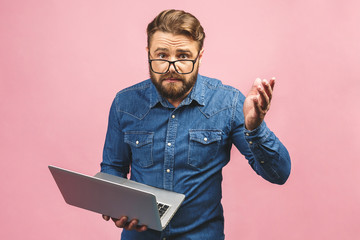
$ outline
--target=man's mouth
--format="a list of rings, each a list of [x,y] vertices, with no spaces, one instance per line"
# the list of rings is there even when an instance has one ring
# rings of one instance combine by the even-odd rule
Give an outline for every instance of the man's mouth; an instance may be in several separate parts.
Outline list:
[[[179,76],[174,75],[176,74],[170,74],[172,75],[164,76],[163,77],[161,80],[161,82],[170,83],[184,82],[183,81],[183,79]]]
[[[177,82],[182,81],[182,79],[174,78],[166,78],[162,80],[162,81],[170,83],[174,83]]]

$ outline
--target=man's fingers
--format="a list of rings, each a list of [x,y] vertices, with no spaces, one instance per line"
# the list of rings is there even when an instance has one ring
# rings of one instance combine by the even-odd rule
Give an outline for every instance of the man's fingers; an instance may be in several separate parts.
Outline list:
[[[146,231],[147,230],[147,226],[145,225],[138,225],[140,226],[136,226],[136,231],[141,232]]]
[[[128,220],[128,217],[122,217],[119,219],[112,218],[112,219],[117,227],[120,228],[124,228]]]
[[[259,101],[260,96],[257,96],[253,97],[254,106],[255,106],[254,108],[257,113],[257,114],[261,114],[262,110],[262,108],[260,104],[260,99]]]
[[[259,104],[262,110],[265,111],[266,111],[270,102],[270,99],[267,93],[264,88],[264,82],[263,84],[258,86],[258,91],[260,95],[260,99]]]
[[[247,96],[254,95],[255,95],[259,92],[258,91],[257,89],[259,85],[261,85],[261,80],[260,78],[256,78]]]
[[[259,102],[261,107],[262,107],[262,110],[266,112],[269,108],[271,103],[273,92],[274,87],[275,83],[275,76],[268,81],[265,79],[263,79],[260,86],[259,84],[257,89],[260,95],[260,97],[261,101]]]
[[[249,93],[248,93],[244,103],[244,107],[243,107],[245,119],[245,124],[247,129],[252,130],[259,126],[263,120],[268,110],[269,110],[272,98],[273,90],[275,83],[275,78],[272,78],[268,81],[264,79],[256,78]]]
[[[132,221],[124,226],[124,229],[129,230],[134,230],[138,224],[138,220],[137,219],[133,219]]]
[[[263,119],[266,114],[267,110],[268,109],[264,109],[263,104],[262,106],[261,101],[263,101],[261,97],[261,95],[257,97],[254,97],[253,99],[254,105],[254,109],[260,118]]]
[[[110,217],[105,215],[102,215],[103,219],[107,221],[111,219],[115,223],[116,227],[121,228],[123,228],[127,230],[135,230],[139,232],[142,232],[147,230],[147,226],[145,225],[138,225],[139,223],[140,222],[136,219],[132,219],[129,223],[128,221],[128,217],[124,216],[120,218],[119,219]]]
[[[275,81],[276,78],[274,77],[273,76],[270,80],[270,84],[272,91],[274,89]]]
[[[273,86],[272,86],[274,83],[273,77],[270,81],[267,81],[265,78],[262,82],[262,85],[269,99],[269,102],[271,102],[273,90]]]

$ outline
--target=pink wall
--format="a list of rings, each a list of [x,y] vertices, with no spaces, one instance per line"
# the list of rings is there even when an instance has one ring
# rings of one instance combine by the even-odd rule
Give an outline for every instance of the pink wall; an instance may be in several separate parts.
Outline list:
[[[145,47],[145,29],[148,22],[160,11],[167,8],[180,8],[191,12],[200,19],[206,31],[205,53],[200,72],[205,75],[220,78],[224,83],[235,86],[246,93],[256,77],[277,77],[272,108],[267,118],[267,123],[283,142],[291,153],[293,168],[289,181],[283,186],[271,185],[255,175],[240,154],[234,149],[231,162],[224,170],[224,205],[226,217],[226,239],[287,239],[355,239],[360,237],[360,176],[359,172],[360,116],[358,108],[360,80],[360,62],[359,1],[321,0],[284,1],[280,0],[228,1],[219,2],[184,0],[176,4],[170,1],[68,0],[7,1],[0,0],[0,153],[1,159],[0,190],[1,224],[0,239],[119,239],[119,230],[96,214],[66,205],[47,169],[47,165],[53,164],[90,174],[96,173],[99,169],[110,104],[117,91],[148,77]]]

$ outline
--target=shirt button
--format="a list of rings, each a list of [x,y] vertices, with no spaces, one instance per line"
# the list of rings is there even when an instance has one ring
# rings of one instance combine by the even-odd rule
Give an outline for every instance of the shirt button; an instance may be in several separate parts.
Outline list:
[[[140,144],[139,143],[139,141],[136,141],[136,145]]]
[[[251,141],[249,141],[249,144],[253,144],[253,142]]]
[[[206,143],[208,139],[205,137],[204,140]]]
[[[171,143],[166,144],[169,146],[171,146]]]
[[[261,165],[262,164],[266,163],[264,161],[260,161]]]
[[[175,117],[175,115],[170,116],[174,119]]]
[[[169,173],[170,173],[170,169],[167,169],[166,172]]]
[[[246,133],[246,136],[249,136],[249,133]]]

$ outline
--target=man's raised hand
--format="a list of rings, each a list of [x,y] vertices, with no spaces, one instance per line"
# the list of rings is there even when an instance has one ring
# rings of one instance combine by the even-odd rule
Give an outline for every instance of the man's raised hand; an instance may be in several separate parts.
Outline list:
[[[274,77],[269,80],[264,79],[262,80],[259,78],[256,79],[251,89],[246,97],[243,108],[246,129],[253,130],[257,128],[263,122],[264,118],[270,107],[271,103],[272,96],[275,83],[275,79]]]

